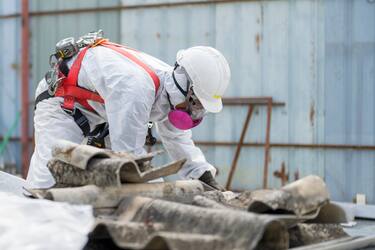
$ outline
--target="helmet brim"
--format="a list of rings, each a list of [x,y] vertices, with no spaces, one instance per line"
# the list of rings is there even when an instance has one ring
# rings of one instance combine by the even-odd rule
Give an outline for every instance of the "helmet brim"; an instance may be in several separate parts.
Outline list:
[[[194,90],[194,93],[206,111],[210,112],[211,113],[217,113],[221,111],[223,107],[222,100],[221,98],[210,98],[209,100],[206,98],[202,97],[198,90]]]

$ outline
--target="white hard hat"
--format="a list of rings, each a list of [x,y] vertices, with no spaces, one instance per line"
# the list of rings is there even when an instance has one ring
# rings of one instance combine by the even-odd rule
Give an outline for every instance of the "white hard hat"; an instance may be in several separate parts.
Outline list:
[[[194,93],[207,111],[214,113],[220,112],[222,108],[222,97],[230,81],[230,67],[224,56],[217,50],[211,47],[205,46],[197,46],[184,50],[180,50],[177,54],[176,62],[184,68],[188,76],[192,82]]]

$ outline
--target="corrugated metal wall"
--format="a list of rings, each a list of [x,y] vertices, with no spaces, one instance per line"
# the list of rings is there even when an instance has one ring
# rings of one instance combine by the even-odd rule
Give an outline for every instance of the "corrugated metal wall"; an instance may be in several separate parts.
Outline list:
[[[353,144],[375,144],[375,104],[374,100],[375,94],[375,1],[333,1],[326,7],[325,22],[325,55],[324,94],[325,106],[324,138],[326,142]],[[325,152],[325,177],[328,182],[334,197],[343,200],[350,200],[358,192],[362,192],[368,195],[371,202],[375,203],[375,156],[374,152],[365,151],[361,152],[353,151],[338,152]]]
[[[21,92],[20,87],[20,39],[21,35],[20,18],[11,18],[9,19],[0,20],[0,54],[1,52],[0,61],[0,136],[3,136],[11,129],[12,125],[16,120],[18,113],[20,110],[20,103],[19,96]],[[3,155],[0,155],[0,167],[3,163],[20,165],[20,143],[10,142],[6,148]],[[9,15],[18,12],[20,8],[20,3],[17,1],[0,1],[0,15]],[[20,126],[18,126],[14,135],[15,136],[19,136],[20,134],[19,130]]]
[[[178,49],[200,44],[215,46],[226,56],[231,65],[233,78],[227,96],[271,96],[277,101],[285,102],[286,106],[273,108],[271,132],[271,142],[279,143],[330,144],[359,144],[374,145],[375,123],[374,101],[375,91],[375,3],[371,0],[346,0],[252,1],[215,4],[211,3],[187,5],[175,0],[180,5],[159,5],[164,0],[84,1],[35,1],[31,2],[31,11],[44,11],[60,9],[87,8],[122,4],[131,8],[120,11],[62,15],[32,16],[32,76],[34,88],[47,69],[47,57],[58,39],[71,35],[76,36],[101,27],[112,40],[124,43],[147,52],[173,64],[175,55]],[[271,151],[268,181],[271,187],[280,187],[280,181],[271,174],[284,163],[292,181],[296,172],[301,176],[313,173],[325,178],[334,199],[350,201],[358,193],[365,193],[370,203],[375,203],[374,183],[375,175],[375,152],[354,150],[293,148],[281,148],[274,147]],[[227,107],[220,115],[208,117],[202,125],[194,130],[194,139],[202,141],[238,141],[247,109],[237,107]],[[263,169],[263,147],[243,149],[233,183],[233,189],[261,188]],[[233,147],[202,147],[208,160],[220,169],[219,181],[225,183],[234,153]],[[265,142],[266,113],[264,107],[258,107],[253,115],[247,137],[246,142]],[[15,94],[19,92],[16,78],[7,75],[0,82]],[[14,19],[0,20],[2,33],[6,23],[13,23],[14,28],[7,27],[17,41],[19,27]],[[2,68],[15,58],[16,52],[7,59],[2,57]],[[10,110],[5,108],[2,101],[0,116],[3,120]],[[2,6],[7,5],[8,1],[2,0]]]
[[[88,13],[38,16],[31,18],[31,47],[32,69],[32,76],[34,89],[38,83],[38,80],[42,78],[48,69],[48,59],[50,54],[54,51],[56,42],[64,38],[71,36],[78,38],[81,35],[93,30],[103,29],[109,38],[114,41],[120,42],[120,11],[98,13]],[[86,0],[82,1],[72,0],[65,1],[53,0],[46,1],[40,0],[30,0],[30,11],[48,11],[87,8],[94,8],[120,5],[118,0],[108,0],[104,1],[94,0]]]

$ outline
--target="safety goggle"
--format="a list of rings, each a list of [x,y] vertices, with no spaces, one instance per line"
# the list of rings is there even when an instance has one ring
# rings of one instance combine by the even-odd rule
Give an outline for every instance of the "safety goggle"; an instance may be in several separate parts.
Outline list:
[[[187,102],[187,106],[185,110],[185,111],[189,113],[189,114],[193,120],[198,120],[203,118],[208,112],[206,111],[201,103],[194,93],[192,81],[189,76],[185,70],[185,74],[188,82],[186,91],[179,85],[176,79],[173,71],[172,75],[173,77],[174,82],[176,86],[180,91],[186,98],[185,101]],[[176,63],[175,66],[174,70],[176,70],[179,65],[180,64]]]
[[[187,108],[186,110],[190,115],[193,120],[195,120],[202,119],[208,112],[206,111],[201,103],[194,93],[193,88],[192,86],[191,86],[186,97],[187,104]]]

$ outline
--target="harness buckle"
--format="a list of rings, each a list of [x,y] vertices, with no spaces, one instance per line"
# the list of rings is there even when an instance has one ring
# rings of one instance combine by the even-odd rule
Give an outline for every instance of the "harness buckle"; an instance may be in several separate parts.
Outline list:
[[[150,146],[152,146],[156,144],[157,140],[153,135],[152,132],[153,122],[149,121],[147,125],[148,129],[147,136],[146,135],[145,145]]]
[[[94,45],[97,41],[99,41],[103,39],[103,32],[100,28],[100,30],[92,32],[90,32],[80,37],[76,43],[77,44],[79,48],[81,48]]]
[[[75,107],[72,109],[64,107],[64,105],[61,105],[62,110],[64,111],[69,115],[74,116],[76,109]]]
[[[65,112],[73,116],[75,113],[76,108],[75,107],[75,98],[72,96],[64,96],[64,101],[61,107]]]

